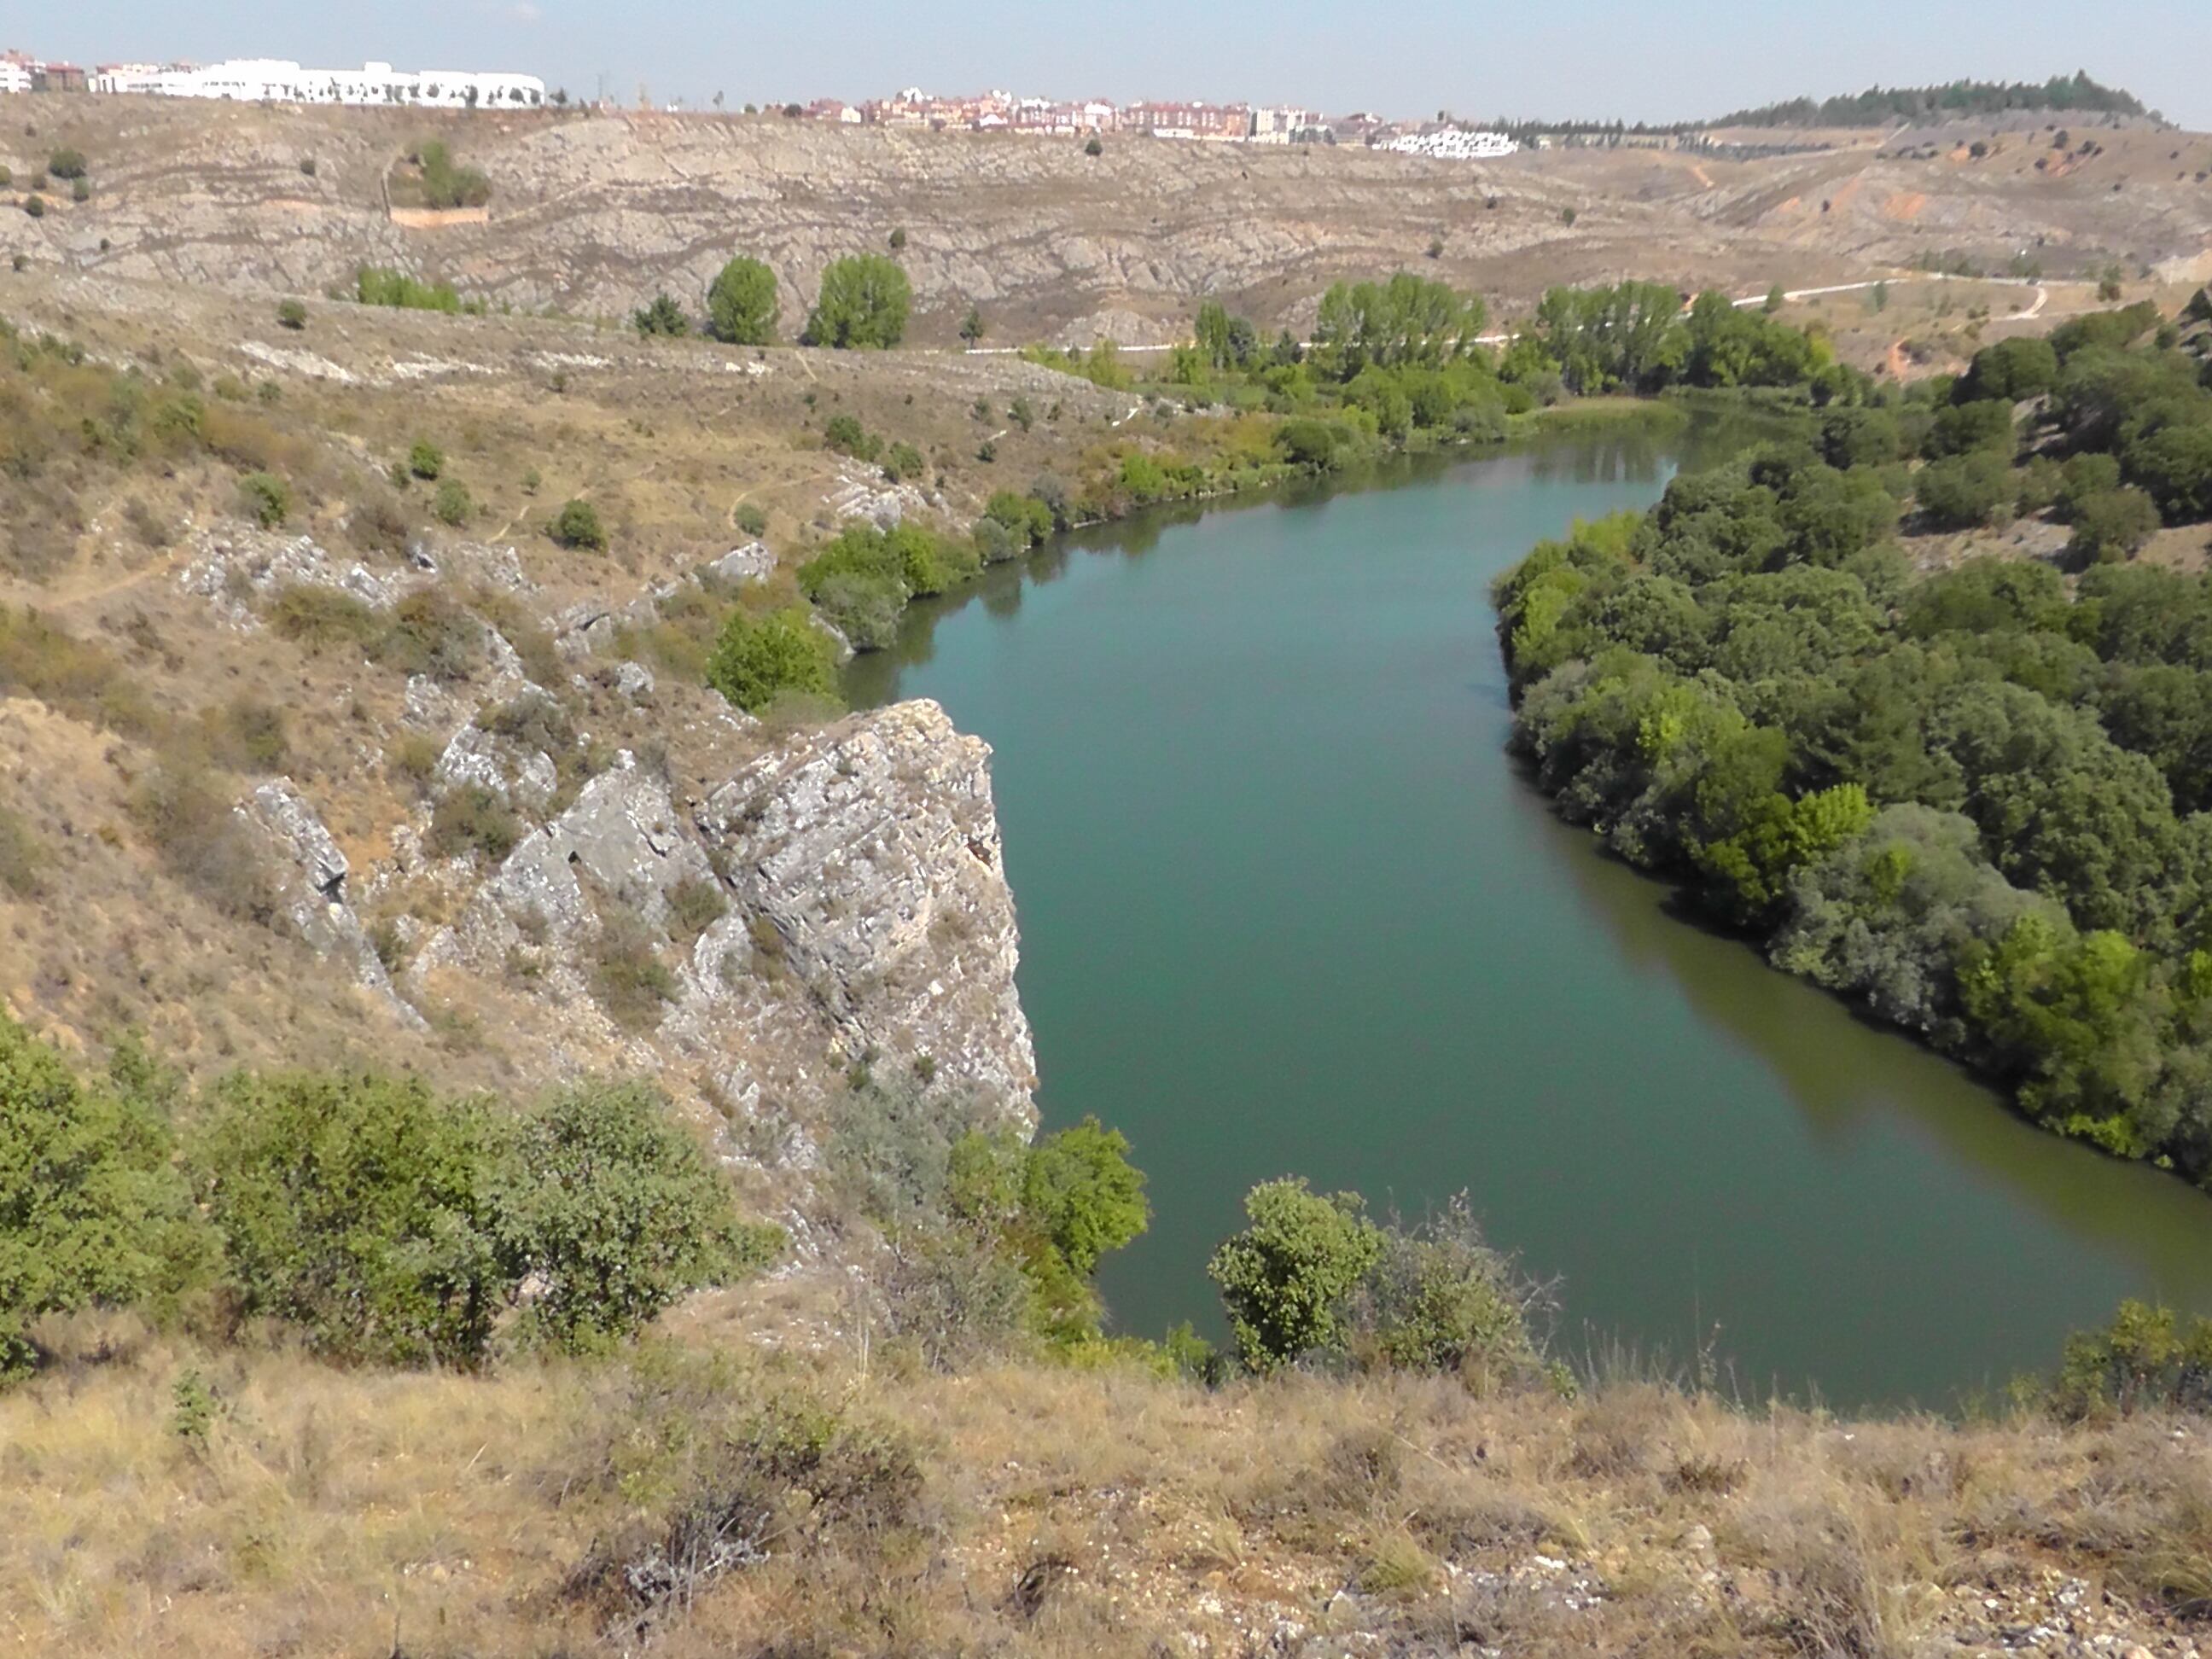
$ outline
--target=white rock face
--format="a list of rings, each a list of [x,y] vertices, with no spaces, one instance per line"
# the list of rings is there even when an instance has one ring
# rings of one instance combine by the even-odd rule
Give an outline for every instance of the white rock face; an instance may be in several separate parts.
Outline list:
[[[346,889],[349,864],[319,816],[288,778],[260,785],[236,811],[270,842],[276,859],[279,887],[293,926],[314,950],[346,967],[358,983],[386,1002],[410,1024],[420,1024],[419,1015],[398,997],[374,946],[352,908]]]
[[[719,848],[741,908],[773,927],[783,957],[857,1049],[869,1046],[904,1062],[927,1054],[942,1073],[966,1079],[1005,1101],[1010,1115],[1033,1123],[1036,1073],[1030,1032],[1014,988],[1018,942],[1012,896],[1005,878],[985,743],[958,732],[937,703],[920,700],[854,716],[793,748],[763,757],[711,794],[697,812],[701,832]]]

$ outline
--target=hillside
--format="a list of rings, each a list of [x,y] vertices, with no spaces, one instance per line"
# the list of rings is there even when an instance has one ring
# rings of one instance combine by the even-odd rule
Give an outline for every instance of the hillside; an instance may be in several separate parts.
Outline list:
[[[2082,275],[2109,263],[2179,269],[2206,255],[2212,143],[2140,126],[2097,131],[2098,153],[2037,170],[2050,145],[2017,134],[1978,159],[1963,129],[1893,146],[1747,161],[1651,151],[1566,149],[1471,167],[1351,147],[1231,147],[1118,139],[1094,159],[1070,141],[840,127],[763,117],[549,115],[465,120],[359,111],[195,107],[159,100],[100,99],[39,106],[47,130],[0,137],[19,198],[51,147],[68,143],[88,158],[93,189],[82,204],[57,191],[44,220],[9,219],[0,245],[40,264],[143,280],[313,295],[347,283],[364,262],[442,277],[495,305],[617,319],[664,288],[691,304],[732,252],[757,253],[779,273],[787,319],[801,317],[824,264],[903,233],[924,342],[950,345],[969,303],[982,308],[994,343],[1110,335],[1127,343],[1174,338],[1201,295],[1227,298],[1268,326],[1305,327],[1314,296],[1332,280],[1435,261],[1436,273],[1520,307],[1553,283],[1636,276],[1755,291],[1894,274],[1932,257],[2001,271],[2027,249],[2052,277]],[[387,216],[386,180],[399,157],[434,134],[491,182],[487,222],[404,228]]]

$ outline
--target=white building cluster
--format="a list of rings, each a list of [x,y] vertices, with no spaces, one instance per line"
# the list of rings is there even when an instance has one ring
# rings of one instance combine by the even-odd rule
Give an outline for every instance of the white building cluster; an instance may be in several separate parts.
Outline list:
[[[205,65],[102,64],[90,78],[90,91],[256,102],[500,110],[535,109],[546,103],[546,85],[538,77],[514,73],[446,70],[400,71],[388,64],[370,63],[357,70],[314,70],[288,60],[244,59]]]
[[[1390,140],[1382,147],[1396,152],[1447,161],[1473,161],[1498,159],[1516,154],[1520,145],[1504,133],[1448,127],[1407,135]]]

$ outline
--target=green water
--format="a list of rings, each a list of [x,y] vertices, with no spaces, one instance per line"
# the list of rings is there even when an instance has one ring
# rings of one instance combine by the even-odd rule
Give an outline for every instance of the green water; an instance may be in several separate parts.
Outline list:
[[[1495,1242],[1563,1283],[1557,1343],[1576,1356],[1618,1342],[1685,1357],[1705,1338],[1747,1390],[1817,1391],[1837,1404],[1953,1404],[1961,1393],[2051,1362],[2063,1337],[2134,1293],[2212,1311],[2212,1198],[2027,1127],[1962,1073],[1670,913],[1669,895],[1554,820],[1504,754],[1509,714],[1486,591],[1492,576],[1571,520],[1655,501],[1677,457],[1645,441],[1581,439],[1478,463],[1407,471],[1381,488],[1092,532],[915,617],[900,648],[854,665],[855,702],[929,696],[988,742],[1022,933],[1021,994],[1035,1029],[1048,1127],[1092,1113],[1129,1134],[1156,1207],[1148,1237],[1109,1265],[1103,1286],[1121,1328],[1150,1334],[1185,1316],[1218,1328],[1203,1264],[1254,1182],[1290,1172],[1413,1215],[1465,1188]]]

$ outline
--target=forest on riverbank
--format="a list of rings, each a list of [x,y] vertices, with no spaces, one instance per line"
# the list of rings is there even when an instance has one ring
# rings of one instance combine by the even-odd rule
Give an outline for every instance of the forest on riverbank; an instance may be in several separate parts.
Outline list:
[[[2212,1178],[2212,588],[2205,577],[2130,562],[2158,528],[2212,517],[2212,413],[2202,297],[2178,325],[2145,307],[2077,319],[2051,337],[1988,347],[1958,380],[1807,419],[1801,436],[1719,472],[1678,479],[1652,512],[1588,526],[1539,549],[1498,584],[1499,629],[1516,701],[1516,738],[1558,807],[1635,865],[1683,880],[1709,914],[1759,939],[1776,964],[1840,992],[2007,1084],[2035,1120],[2129,1158],[2155,1159],[2201,1184]],[[2050,562],[1986,556],[1923,574],[1899,551],[1895,534],[1996,526],[2020,514],[2069,524],[2064,573]]]

